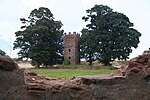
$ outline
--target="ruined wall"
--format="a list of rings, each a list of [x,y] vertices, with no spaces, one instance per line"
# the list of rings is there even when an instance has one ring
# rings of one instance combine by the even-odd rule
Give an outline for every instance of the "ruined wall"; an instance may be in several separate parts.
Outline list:
[[[146,76],[142,71],[138,73],[137,74],[133,73],[127,76],[126,78],[120,77],[100,76],[94,77],[88,78],[90,77],[83,77],[82,79],[84,84],[85,84],[89,85],[91,89],[92,97],[94,97],[94,99],[92,100],[150,100],[150,76]]]
[[[80,63],[79,56],[79,46],[78,41],[79,43],[79,36],[80,38],[79,33],[78,35],[75,31],[73,34],[69,33],[68,35],[65,35],[64,40],[64,59],[69,60],[71,64],[79,64]]]
[[[6,71],[0,70],[0,100],[46,100],[42,97],[44,96],[40,94],[38,95],[30,95],[27,90],[27,84],[25,84],[24,71],[23,69],[18,69],[20,70]]]
[[[130,60],[129,65],[125,67],[122,67],[122,69],[118,69],[114,74],[110,75],[85,76],[69,78],[67,79],[60,78],[62,79],[57,79],[49,78],[44,76],[40,76],[35,73],[31,72],[30,70],[20,69],[19,69],[17,65],[13,60],[8,57],[5,57],[1,58],[0,56],[0,100],[150,100],[150,65],[149,67],[150,61],[149,56],[145,55],[142,55]]]

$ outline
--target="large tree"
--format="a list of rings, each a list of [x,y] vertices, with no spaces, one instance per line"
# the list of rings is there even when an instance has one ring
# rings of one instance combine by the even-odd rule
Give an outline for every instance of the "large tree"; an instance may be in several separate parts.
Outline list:
[[[93,8],[86,10],[87,14],[87,16],[85,16],[81,19],[86,20],[84,21],[89,23],[86,26],[86,30],[85,27],[82,31],[81,39],[81,51],[85,51],[87,48],[85,47],[90,47],[92,48],[88,48],[92,53],[94,58],[95,57],[99,60],[106,65],[110,65],[110,61],[117,59],[121,60],[125,60],[129,58],[129,54],[131,53],[133,48],[138,48],[139,38],[141,35],[137,30],[133,28],[133,23],[130,22],[129,18],[125,15],[121,13],[113,11],[110,7],[102,5],[95,5]],[[87,52],[83,52],[82,54],[90,55],[89,51]],[[92,41],[88,39],[92,37]],[[95,46],[91,47],[92,43]],[[90,43],[88,44],[84,44],[88,42]],[[99,56],[97,56],[93,55],[95,54]]]
[[[63,58],[62,55],[63,47],[62,42],[63,30],[61,30],[62,24],[60,21],[55,21],[53,15],[49,9],[48,8],[40,7],[39,9],[35,9],[32,11],[31,12],[28,18],[29,19],[21,18],[20,19],[23,25],[21,28],[23,30],[15,32],[16,36],[16,39],[14,43],[14,49],[15,49],[19,48],[20,50],[18,54],[20,57],[21,58],[30,58],[34,64],[39,67],[39,66],[43,64],[43,65],[48,66],[46,65],[51,65],[59,63],[62,59]]]
[[[80,42],[80,54],[81,58],[85,58],[86,61],[89,62],[89,65],[92,65],[92,62],[96,60],[96,56],[97,46],[97,42],[96,44],[94,37],[95,39],[96,35],[93,31],[93,30],[84,29],[80,32],[82,32],[82,35],[79,42]]]

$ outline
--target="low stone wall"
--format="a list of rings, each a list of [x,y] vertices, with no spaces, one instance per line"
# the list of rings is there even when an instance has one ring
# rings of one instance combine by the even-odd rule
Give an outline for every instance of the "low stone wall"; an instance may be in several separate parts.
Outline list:
[[[106,75],[102,77],[102,76],[93,77],[91,78],[87,77],[83,77],[82,79],[83,83],[89,85],[91,89],[92,97],[94,97],[94,100],[150,100],[150,76],[146,76],[144,72],[141,71],[141,72],[134,74],[136,73],[129,74],[126,78],[122,77],[116,77],[106,76]]]
[[[149,65],[150,59],[149,61],[149,56],[141,55],[136,58],[132,59],[129,63],[129,65],[125,67],[121,67],[121,69],[119,69],[112,75],[108,75],[88,76],[76,77],[65,79],[52,79],[44,76],[40,76],[28,70],[18,68],[15,62],[14,62],[8,57],[4,60],[0,58],[0,100],[150,100],[150,78]],[[7,67],[6,65],[7,62]],[[9,68],[10,65],[10,70]]]

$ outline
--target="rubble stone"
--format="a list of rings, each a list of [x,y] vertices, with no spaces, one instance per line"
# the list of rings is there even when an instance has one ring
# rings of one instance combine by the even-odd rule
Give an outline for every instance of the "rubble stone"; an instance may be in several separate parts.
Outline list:
[[[150,51],[143,51],[145,52],[141,55],[139,55],[139,56],[134,58],[129,61],[129,65],[125,66],[122,66],[120,69],[116,70],[114,74],[112,75],[115,76],[126,76],[130,73],[137,73],[141,71],[142,71],[146,74],[150,74]]]
[[[11,71],[18,68],[18,65],[14,62],[13,58],[12,60],[9,56],[0,56],[0,69],[8,71]]]
[[[150,100],[150,72],[149,61],[150,63],[149,57],[146,53],[135,58],[131,59],[128,66],[122,67],[118,70],[112,75],[107,75],[87,76],[83,76],[65,79],[66,78],[50,78],[43,76],[38,75],[26,69],[17,69],[17,64],[16,67],[14,61],[9,58],[0,58],[0,83],[1,81],[0,90],[1,90],[0,95],[0,100]],[[5,62],[5,64],[3,63],[1,62]],[[12,70],[15,69],[17,70]]]

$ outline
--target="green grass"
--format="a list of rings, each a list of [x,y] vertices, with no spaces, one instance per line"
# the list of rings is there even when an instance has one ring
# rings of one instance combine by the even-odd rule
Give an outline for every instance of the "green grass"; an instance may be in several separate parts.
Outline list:
[[[92,75],[105,74],[110,74],[114,72],[114,70],[87,70],[73,69],[31,69],[32,71],[38,74],[50,77],[51,78],[67,78],[75,76]]]

